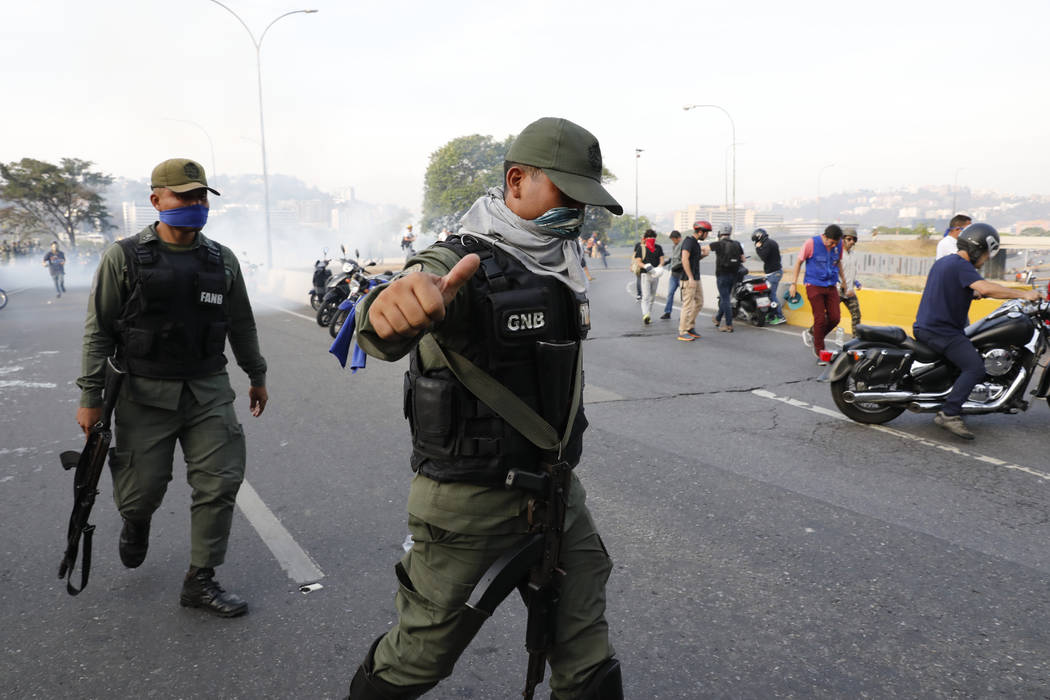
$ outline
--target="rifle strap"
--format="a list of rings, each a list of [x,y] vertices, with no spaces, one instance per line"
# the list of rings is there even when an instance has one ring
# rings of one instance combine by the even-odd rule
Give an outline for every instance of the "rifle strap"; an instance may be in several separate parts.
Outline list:
[[[92,541],[93,533],[95,529],[95,525],[88,525],[83,530],[82,544],[83,554],[81,561],[81,579],[80,588],[75,588],[71,583],[75,561],[71,562],[66,579],[67,591],[71,596],[76,596],[87,586],[92,558]]]
[[[419,342],[421,353],[427,355],[438,364],[446,366],[467,389],[536,446],[543,450],[556,452],[559,456],[569,440],[581,400],[582,390],[582,349],[577,344],[577,355],[573,386],[571,409],[560,440],[555,429],[533,409],[489,374],[462,355],[454,351],[442,348],[432,334],[426,333]]]

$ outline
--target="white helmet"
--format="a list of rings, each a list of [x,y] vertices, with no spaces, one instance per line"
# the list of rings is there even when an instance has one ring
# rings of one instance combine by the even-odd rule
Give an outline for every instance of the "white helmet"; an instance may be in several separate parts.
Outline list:
[[[717,237],[719,238],[732,236],[732,225],[728,223],[723,223],[718,226]]]

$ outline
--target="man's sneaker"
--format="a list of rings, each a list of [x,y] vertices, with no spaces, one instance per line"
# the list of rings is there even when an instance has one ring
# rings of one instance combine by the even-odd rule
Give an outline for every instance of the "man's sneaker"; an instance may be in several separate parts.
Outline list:
[[[772,325],[778,325],[786,323],[786,318],[776,317],[774,317],[769,323]]]
[[[939,426],[950,432],[958,437],[969,440],[973,440],[975,436],[966,426],[960,415],[947,416],[940,410],[934,418],[934,423]]]
[[[668,312],[666,312],[660,316],[661,321],[662,320],[667,320],[671,318],[671,314]]]
[[[643,324],[648,325],[651,323],[651,318],[649,314],[645,314],[643,317]]]
[[[701,337],[701,335],[696,331],[695,327],[687,330],[685,333],[691,336],[695,339]]]
[[[689,342],[693,342],[696,338],[691,335],[687,333],[681,333],[677,336],[677,340]]]
[[[813,337],[812,326],[803,331],[802,336],[802,341],[806,347],[813,347]]]
[[[226,592],[214,578],[214,568],[197,568],[191,567],[185,578],[180,598],[180,604],[185,607],[201,608],[210,613],[222,617],[236,617],[247,612],[247,603],[237,595]]]

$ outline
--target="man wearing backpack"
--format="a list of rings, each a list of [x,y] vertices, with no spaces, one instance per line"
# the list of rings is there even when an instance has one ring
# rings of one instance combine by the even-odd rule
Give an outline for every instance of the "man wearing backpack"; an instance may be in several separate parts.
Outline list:
[[[669,235],[673,248],[669,263],[671,276],[670,274],[667,296],[664,312],[660,318],[665,320],[670,319],[673,305],[674,296],[678,288],[683,271],[681,259],[681,249],[682,241],[680,232],[676,230],[672,230]]]

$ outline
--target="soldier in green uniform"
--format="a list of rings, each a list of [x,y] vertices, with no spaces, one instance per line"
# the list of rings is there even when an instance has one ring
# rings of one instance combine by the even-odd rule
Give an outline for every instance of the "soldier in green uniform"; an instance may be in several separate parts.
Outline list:
[[[530,532],[529,495],[504,486],[509,469],[539,469],[540,451],[494,409],[476,397],[442,360],[442,353],[463,357],[539,413],[548,384],[573,385],[573,368],[560,376],[541,365],[539,344],[569,343],[576,353],[590,323],[577,239],[586,204],[602,206],[619,215],[623,210],[600,184],[602,159],[598,141],[585,129],[565,119],[543,118],[525,127],[506,155],[504,187],[489,189],[462,219],[462,231],[410,258],[401,277],[366,297],[358,314],[358,344],[370,355],[390,362],[412,353],[405,384],[405,410],[411,427],[413,477],[407,503],[413,546],[396,566],[398,625],[373,643],[350,685],[350,700],[418,698],[448,674],[481,625],[466,603],[488,567],[503,554],[519,546]],[[621,678],[605,619],[605,584],[613,566],[586,506],[583,486],[571,475],[559,565],[563,570],[553,646],[547,656],[551,670],[550,686],[555,699],[621,700]],[[567,417],[561,459],[573,467],[579,462],[586,420],[579,401],[554,408]]]
[[[209,208],[208,193],[220,194],[208,186],[203,166],[189,159],[170,159],[158,165],[152,172],[150,200],[160,219],[132,237],[117,242],[105,250],[94,280],[85,326],[81,377],[76,381],[82,392],[76,420],[85,432],[100,418],[106,358],[115,355],[128,372],[115,408],[115,446],[110,459],[115,502],[124,520],[119,542],[120,559],[129,569],[140,566],[147,554],[151,517],[161,503],[172,474],[174,446],[178,439],[186,459],[188,482],[192,488],[190,565],[182,586],[180,604],[228,618],[246,613],[247,602],[223,589],[214,577],[214,569],[224,561],[236,497],[245,471],[245,439],[233,408],[235,395],[225,369],[227,336],[238,364],[250,378],[250,413],[259,417],[269,400],[265,386],[266,363],[260,352],[254,318],[237,258],[230,250],[202,235]]]

